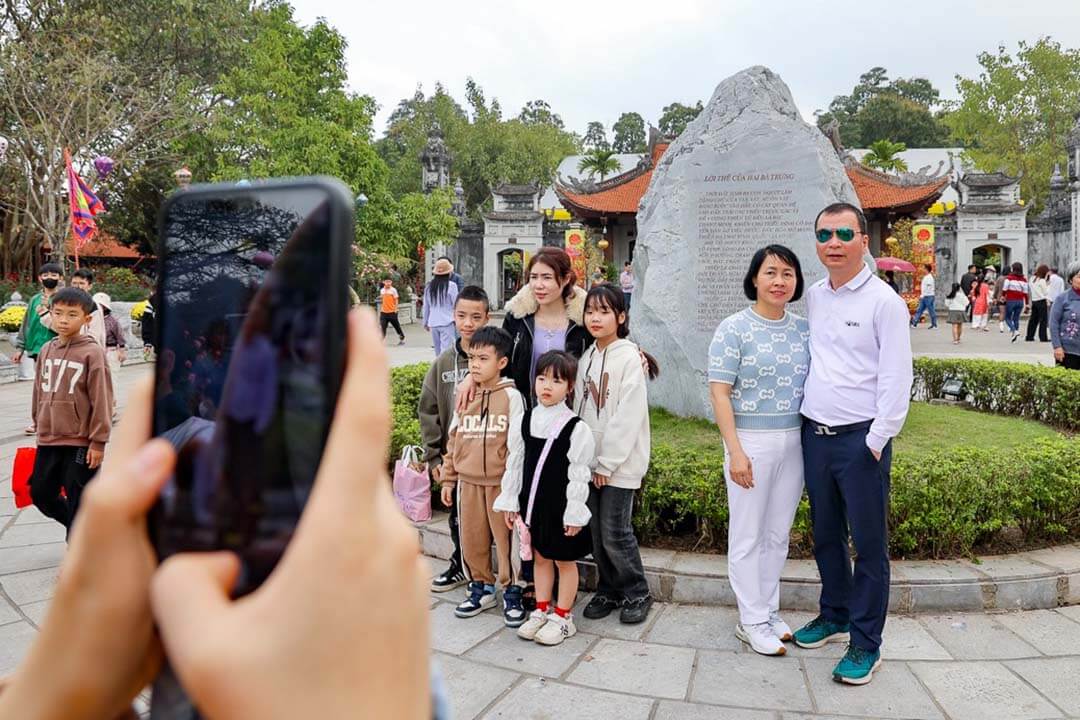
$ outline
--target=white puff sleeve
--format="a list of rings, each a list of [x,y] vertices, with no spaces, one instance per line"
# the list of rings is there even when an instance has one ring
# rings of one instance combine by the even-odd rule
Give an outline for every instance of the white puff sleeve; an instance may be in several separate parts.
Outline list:
[[[592,431],[584,421],[578,421],[572,432],[568,454],[569,465],[567,491],[567,501],[563,521],[565,526],[584,527],[589,523],[592,514],[586,504],[590,492],[589,487],[592,477],[591,467],[595,453],[595,443]]]
[[[518,390],[508,390],[510,402],[508,434],[507,438],[508,452],[505,469],[501,482],[501,492],[492,505],[493,511],[508,512],[520,512],[518,498],[523,483],[525,444],[521,429],[524,412],[524,402]]]

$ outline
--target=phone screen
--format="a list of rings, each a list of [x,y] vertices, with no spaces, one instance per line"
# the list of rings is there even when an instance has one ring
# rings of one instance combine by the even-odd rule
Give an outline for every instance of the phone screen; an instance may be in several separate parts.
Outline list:
[[[271,573],[290,539],[312,487],[332,417],[343,366],[347,276],[344,271],[340,219],[328,188],[301,184],[264,189],[192,190],[171,199],[163,216],[157,303],[157,350],[154,433],[169,440],[179,453],[175,472],[162,493],[150,526],[161,559],[178,552],[228,549],[240,556],[242,571],[234,594],[243,595],[258,587]]]

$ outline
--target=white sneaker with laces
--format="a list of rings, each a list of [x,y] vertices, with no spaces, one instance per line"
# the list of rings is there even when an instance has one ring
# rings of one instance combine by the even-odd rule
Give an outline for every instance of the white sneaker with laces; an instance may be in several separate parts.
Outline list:
[[[769,617],[768,624],[774,635],[783,642],[791,641],[793,637],[791,627],[779,616],[778,612],[772,612]]]
[[[747,644],[756,652],[763,655],[776,656],[786,654],[786,648],[780,640],[771,629],[769,622],[748,625],[738,624],[735,630],[736,637]]]
[[[564,618],[553,612],[547,616],[547,622],[539,629],[534,638],[535,642],[547,646],[554,646],[560,644],[566,639],[576,634],[576,628],[570,615]]]
[[[534,640],[539,630],[548,622],[548,615],[542,611],[538,609],[532,611],[528,619],[517,630],[517,635],[524,640]]]

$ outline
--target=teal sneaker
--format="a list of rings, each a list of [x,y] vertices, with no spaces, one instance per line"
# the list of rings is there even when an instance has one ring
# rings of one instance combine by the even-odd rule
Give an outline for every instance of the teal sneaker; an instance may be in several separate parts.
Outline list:
[[[881,665],[881,655],[879,650],[869,651],[853,645],[849,645],[846,653],[833,670],[833,679],[838,682],[855,685],[864,685],[870,682],[874,673]]]
[[[810,649],[819,648],[830,642],[849,642],[849,624],[835,623],[818,616],[793,634],[794,641],[800,647]]]

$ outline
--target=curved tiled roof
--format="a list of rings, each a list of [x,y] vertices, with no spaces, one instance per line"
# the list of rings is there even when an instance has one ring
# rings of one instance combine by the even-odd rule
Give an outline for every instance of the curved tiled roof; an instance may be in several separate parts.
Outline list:
[[[919,184],[911,184],[894,177],[858,164],[849,164],[845,169],[864,211],[905,208],[924,205],[928,206],[938,199],[950,181],[948,175],[933,179],[929,183]]]
[[[922,210],[937,200],[949,183],[949,175],[921,183],[883,173],[852,162],[845,169],[864,211],[895,209]],[[645,168],[638,168],[600,184],[595,192],[581,193],[561,184],[556,184],[555,192],[568,210],[584,215],[636,214],[641,199],[647,190],[659,155],[655,154],[654,161]]]
[[[137,259],[143,257],[139,252],[130,247],[123,245],[110,235],[100,232],[96,237],[84,244],[79,250],[80,257],[125,259]],[[65,243],[66,254],[73,257],[75,250],[70,234]]]

